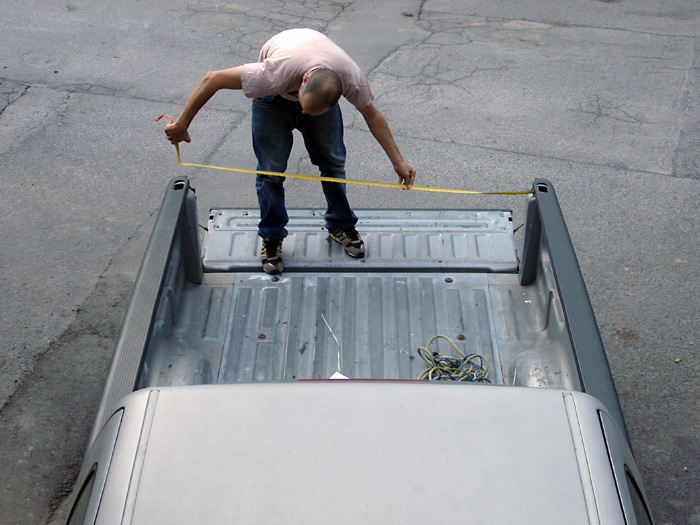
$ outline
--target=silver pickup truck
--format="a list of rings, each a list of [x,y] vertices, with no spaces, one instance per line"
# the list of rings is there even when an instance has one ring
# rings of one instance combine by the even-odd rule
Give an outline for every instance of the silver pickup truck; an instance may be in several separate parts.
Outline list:
[[[552,183],[538,178],[526,200],[522,250],[518,251],[511,210],[361,210],[359,228],[367,245],[367,257],[358,261],[345,256],[324,230],[322,210],[290,210],[289,236],[284,243],[285,274],[273,277],[260,271],[257,209],[212,209],[206,235],[200,246],[194,190],[185,176],[170,181],[128,307],[79,478],[70,523],[424,523],[443,522],[545,524],[644,524],[652,521],[597,325]],[[430,376],[437,380],[417,380],[430,366],[425,357],[462,359],[458,367],[477,355],[482,376],[472,382],[442,371]]]

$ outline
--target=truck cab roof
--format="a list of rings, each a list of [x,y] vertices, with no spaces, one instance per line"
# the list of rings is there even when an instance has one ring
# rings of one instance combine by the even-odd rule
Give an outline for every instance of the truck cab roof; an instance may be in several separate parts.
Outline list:
[[[607,454],[591,454],[591,448],[605,448],[598,413],[604,409],[596,399],[579,392],[480,385],[342,380],[293,383],[254,383],[145,389],[128,396],[115,416],[120,424],[105,426],[119,435],[106,440],[105,457],[112,456],[97,523],[121,522],[132,523],[186,523],[363,522],[415,522],[468,517],[474,523],[597,523],[601,511],[622,517],[609,464],[598,465],[593,458],[607,458]],[[117,443],[111,455],[109,443]]]

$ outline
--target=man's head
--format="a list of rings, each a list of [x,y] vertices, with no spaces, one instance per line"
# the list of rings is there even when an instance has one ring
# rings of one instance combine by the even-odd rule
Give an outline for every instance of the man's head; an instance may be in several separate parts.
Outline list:
[[[342,92],[342,83],[338,74],[331,70],[326,68],[316,69],[304,75],[298,97],[301,105],[303,113],[313,116],[317,116],[326,112],[338,102]]]

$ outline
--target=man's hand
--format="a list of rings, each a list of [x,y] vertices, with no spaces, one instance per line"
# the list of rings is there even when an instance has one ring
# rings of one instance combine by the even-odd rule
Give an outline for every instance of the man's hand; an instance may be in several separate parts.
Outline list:
[[[404,161],[404,162],[394,166],[394,170],[395,170],[399,177],[399,183],[405,183],[406,189],[410,189],[414,182],[416,174],[416,170]]]
[[[184,141],[190,143],[191,139],[187,130],[190,124],[197,113],[212,96],[220,89],[242,89],[241,73],[243,65],[228,69],[208,72],[200,81],[188,98],[182,111],[179,116],[177,121],[166,126],[164,131],[169,141],[173,144],[177,144]]]
[[[165,134],[168,140],[174,145],[184,141],[185,142],[190,143],[191,139],[189,134],[187,128],[185,127],[177,121],[167,125],[164,129]]]

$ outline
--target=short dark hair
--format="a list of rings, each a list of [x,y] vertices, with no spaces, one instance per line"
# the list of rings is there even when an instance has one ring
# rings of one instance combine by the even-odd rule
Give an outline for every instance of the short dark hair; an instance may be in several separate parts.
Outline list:
[[[320,68],[311,72],[304,86],[304,92],[313,96],[313,103],[314,107],[323,108],[329,108],[334,106],[338,101],[342,93],[342,82],[339,75],[331,69],[325,68]]]

